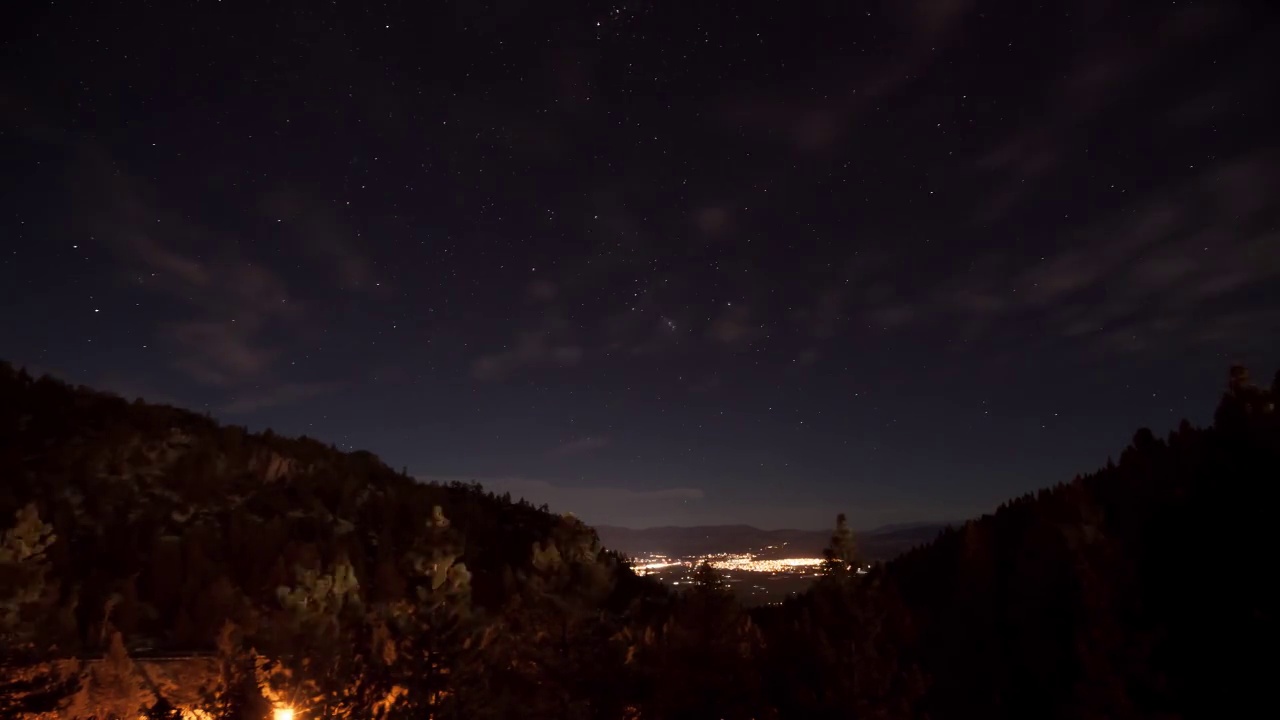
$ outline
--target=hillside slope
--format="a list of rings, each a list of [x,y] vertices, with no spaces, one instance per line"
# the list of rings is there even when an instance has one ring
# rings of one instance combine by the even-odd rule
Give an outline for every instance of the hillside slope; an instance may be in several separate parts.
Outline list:
[[[0,363],[0,527],[7,527],[21,509],[32,506],[60,540],[49,547],[51,602],[58,610],[58,645],[64,649],[102,649],[105,623],[123,633],[129,647],[173,650],[211,649],[224,620],[249,624],[256,607],[274,603],[278,588],[293,581],[295,565],[319,570],[348,563],[367,603],[391,602],[406,595],[404,558],[433,551],[430,529],[434,508],[440,508],[448,525],[447,540],[469,575],[469,601],[480,607],[499,607],[520,577],[530,572],[534,545],[554,541],[566,557],[572,548],[607,575],[627,571],[601,552],[592,530],[580,523],[464,485],[436,486],[417,482],[365,452],[343,453],[312,439],[250,433],[180,409],[125,400],[48,378],[35,379]]]
[[[1264,553],[1270,545],[1274,506],[1264,499],[1280,477],[1280,374],[1268,390],[1251,385],[1243,368],[1235,368],[1211,428],[1197,430],[1185,422],[1163,440],[1141,429],[1116,461],[1091,474],[1009,501],[991,514],[972,520],[891,562],[849,587],[827,582],[782,609],[759,613],[768,637],[778,638],[765,678],[790,716],[841,717],[856,712],[878,717],[989,718],[1165,718],[1227,715],[1266,700],[1274,642],[1276,595]]]

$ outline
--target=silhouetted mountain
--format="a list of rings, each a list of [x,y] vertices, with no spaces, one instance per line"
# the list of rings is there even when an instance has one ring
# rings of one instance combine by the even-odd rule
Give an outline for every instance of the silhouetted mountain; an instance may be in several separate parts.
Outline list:
[[[595,528],[604,547],[633,556],[656,552],[672,557],[691,557],[719,553],[757,553],[764,557],[819,557],[831,538],[830,530],[817,531],[789,529],[766,530],[744,525],[690,526],[672,526],[637,529],[600,525]],[[878,561],[887,560],[915,546],[931,540],[948,525],[941,523],[903,523],[855,533],[860,549],[867,560]]]

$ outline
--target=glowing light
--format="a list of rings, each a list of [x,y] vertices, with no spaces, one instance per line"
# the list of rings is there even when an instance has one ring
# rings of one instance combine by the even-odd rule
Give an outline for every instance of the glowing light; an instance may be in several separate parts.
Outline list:
[[[824,561],[820,558],[761,558],[752,553],[731,554],[727,552],[688,559],[677,559],[655,554],[649,556],[645,562],[634,565],[633,569],[640,575],[647,575],[663,569],[681,566],[691,568],[705,560],[714,568],[721,571],[734,571],[760,573],[792,573],[819,567]]]
[[[639,574],[643,575],[650,571],[682,564],[683,563],[669,562],[652,562],[634,566],[634,570]]]
[[[750,572],[783,572],[803,568],[817,567],[824,561],[819,558],[796,558],[762,559],[749,554],[742,555],[729,555],[714,559],[708,558],[711,565],[718,570],[738,570]]]
[[[294,720],[294,710],[291,708],[284,707],[286,708],[275,708],[273,711],[273,720]]]

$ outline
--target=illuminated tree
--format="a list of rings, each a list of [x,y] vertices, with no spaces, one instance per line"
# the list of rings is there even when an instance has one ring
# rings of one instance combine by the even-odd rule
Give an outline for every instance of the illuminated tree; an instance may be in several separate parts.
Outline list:
[[[354,570],[346,558],[338,558],[326,572],[312,568],[294,567],[295,584],[279,586],[276,593],[280,608],[273,617],[266,644],[266,661],[260,665],[260,679],[273,704],[302,708],[319,717],[344,717],[359,709],[364,692],[364,674],[359,672],[369,649],[359,641],[365,615]]]
[[[143,681],[125,647],[122,634],[112,630],[107,650],[102,660],[90,665],[80,692],[71,700],[70,706],[65,712],[66,717],[129,718],[137,717],[156,701],[144,685]]]
[[[5,531],[0,547],[0,640],[7,646],[29,643],[34,639],[34,625],[27,616],[33,608],[48,598],[51,589],[48,584],[49,567],[46,552],[57,539],[52,526],[42,522],[34,504],[28,504],[16,513],[14,526]]]
[[[268,717],[270,706],[259,690],[255,668],[256,661],[253,653],[244,647],[240,630],[228,620],[217,637],[216,674],[200,691],[202,710],[213,720],[240,720],[244,718]]]
[[[28,504],[15,513],[15,524],[0,537],[0,667],[0,717],[16,717],[22,713],[50,712],[78,691],[80,684],[79,670],[49,657],[46,640],[39,633],[41,619],[49,614],[56,600],[58,586],[50,577],[50,564],[46,553],[57,539],[52,526],[43,522],[34,504]]]
[[[384,704],[390,717],[416,717],[439,714],[443,705],[457,703],[457,691],[470,668],[467,661],[479,648],[469,635],[471,576],[461,558],[462,548],[440,506],[435,506],[417,547],[404,555],[405,572],[412,599],[393,603],[379,609],[374,640],[377,655],[391,668],[394,683]]]

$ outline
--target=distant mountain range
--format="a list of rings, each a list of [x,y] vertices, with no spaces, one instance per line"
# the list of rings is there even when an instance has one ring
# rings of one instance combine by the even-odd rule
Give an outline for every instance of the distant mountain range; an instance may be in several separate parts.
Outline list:
[[[832,530],[801,530],[793,529],[765,530],[745,525],[717,525],[719,526],[665,527],[635,529],[612,526],[595,526],[602,544],[607,548],[633,556],[656,553],[674,557],[685,557],[718,553],[756,553],[766,557],[819,557],[831,538]],[[860,549],[868,560],[887,560],[912,548],[932,541],[949,524],[945,523],[901,523],[856,533]]]

